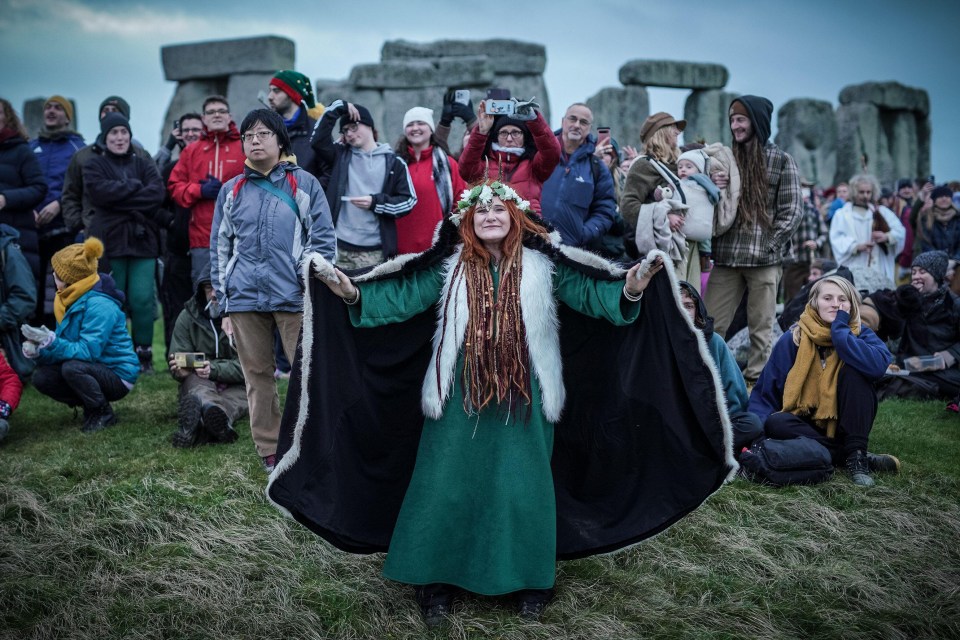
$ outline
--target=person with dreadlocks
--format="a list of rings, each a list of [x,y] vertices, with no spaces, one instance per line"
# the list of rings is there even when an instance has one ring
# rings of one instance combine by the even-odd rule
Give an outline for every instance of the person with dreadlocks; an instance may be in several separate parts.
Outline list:
[[[318,257],[304,273],[308,283],[301,357],[291,377],[279,459],[267,492],[277,506],[341,549],[358,554],[386,550],[385,577],[412,585],[427,625],[442,623],[458,590],[492,596],[514,594],[522,618],[537,619],[553,594],[557,559],[613,551],[663,530],[702,502],[735,467],[722,393],[700,355],[700,336],[682,318],[671,270],[661,278],[665,255],[657,252],[627,270],[582,250],[565,246],[512,187],[495,180],[462,192],[456,213],[440,224],[433,247],[348,276]],[[649,366],[657,369],[658,385],[642,384]]]
[[[745,291],[748,293],[747,314],[750,342],[747,366],[743,373],[748,386],[755,383],[771,351],[777,291],[784,255],[802,216],[802,195],[798,169],[793,158],[769,141],[773,104],[765,98],[746,94],[733,100],[728,111],[733,141],[733,151],[741,178],[740,200],[733,225],[725,232],[713,239],[713,257],[715,264],[705,298],[706,306],[713,311],[715,331],[722,336],[726,334]],[[713,180],[720,189],[726,188],[728,181],[716,175]]]

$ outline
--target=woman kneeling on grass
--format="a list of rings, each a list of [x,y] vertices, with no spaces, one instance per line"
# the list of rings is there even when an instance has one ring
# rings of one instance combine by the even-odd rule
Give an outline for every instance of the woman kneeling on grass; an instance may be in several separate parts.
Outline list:
[[[877,412],[878,401],[874,383],[883,376],[892,357],[883,342],[867,327],[860,325],[860,294],[847,280],[839,276],[828,276],[816,282],[811,289],[807,305],[798,322],[779,339],[750,396],[749,410],[761,417],[767,438],[790,439],[803,436],[816,440],[830,451],[836,464],[843,463],[855,484],[868,487],[874,484],[870,471],[899,471],[900,463],[894,456],[867,453],[868,438]]]
[[[107,275],[103,281],[96,270],[104,249],[102,241],[90,237],[82,244],[73,244],[54,254],[51,260],[57,289],[53,310],[57,321],[56,331],[23,325],[22,332],[26,339],[22,346],[25,357],[36,359],[38,365],[31,378],[38,391],[72,407],[82,406],[84,417],[82,430],[86,433],[95,432],[118,422],[109,402],[121,399],[132,389],[140,371],[139,361],[126,326],[126,317],[121,308],[123,301]]]

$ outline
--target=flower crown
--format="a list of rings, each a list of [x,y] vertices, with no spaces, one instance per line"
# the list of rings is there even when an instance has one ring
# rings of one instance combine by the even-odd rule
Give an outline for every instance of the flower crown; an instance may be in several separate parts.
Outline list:
[[[457,204],[458,214],[479,203],[489,205],[495,195],[503,201],[511,200],[515,202],[519,209],[525,213],[532,213],[529,201],[522,199],[513,188],[499,181],[495,181],[477,185],[471,189],[463,191]]]

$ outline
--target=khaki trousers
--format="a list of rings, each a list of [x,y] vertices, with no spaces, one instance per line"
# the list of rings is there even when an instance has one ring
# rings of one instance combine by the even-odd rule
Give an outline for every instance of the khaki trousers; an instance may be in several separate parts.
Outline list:
[[[289,361],[293,363],[302,322],[302,313],[280,312],[235,312],[230,314],[237,351],[244,375],[250,419],[251,433],[259,455],[263,457],[276,454],[281,416],[276,381],[274,376],[276,365],[274,350],[274,327],[278,328],[285,354]]]
[[[711,273],[705,300],[708,312],[714,317],[714,331],[723,337],[733,318],[745,290],[749,293],[747,304],[747,318],[750,341],[747,366],[743,373],[745,379],[749,382],[756,382],[772,350],[772,326],[775,319],[777,291],[781,269],[779,265],[760,267],[735,267],[715,266]]]
[[[220,391],[217,383],[211,380],[201,378],[194,373],[190,373],[182,382],[180,388],[180,396],[191,395],[199,399],[202,408],[212,404],[222,409],[225,413],[231,426],[239,419],[246,415],[248,406],[245,385],[237,384],[228,384]]]

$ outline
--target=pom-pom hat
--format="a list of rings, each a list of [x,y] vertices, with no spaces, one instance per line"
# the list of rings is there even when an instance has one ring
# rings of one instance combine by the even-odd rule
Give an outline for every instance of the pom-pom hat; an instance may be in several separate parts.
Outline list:
[[[58,278],[69,285],[97,273],[98,267],[98,259],[103,255],[104,249],[103,243],[95,237],[90,237],[82,243],[72,244],[54,254],[51,260],[53,268]]]

